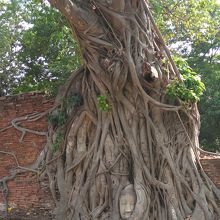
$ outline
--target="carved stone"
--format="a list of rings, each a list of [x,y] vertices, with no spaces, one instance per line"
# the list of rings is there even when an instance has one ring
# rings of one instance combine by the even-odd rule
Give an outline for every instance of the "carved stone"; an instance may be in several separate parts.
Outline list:
[[[120,213],[121,217],[123,220],[128,219],[130,218],[132,214],[135,207],[136,201],[136,194],[134,190],[134,186],[131,184],[129,184],[121,191],[119,201],[119,205]]]

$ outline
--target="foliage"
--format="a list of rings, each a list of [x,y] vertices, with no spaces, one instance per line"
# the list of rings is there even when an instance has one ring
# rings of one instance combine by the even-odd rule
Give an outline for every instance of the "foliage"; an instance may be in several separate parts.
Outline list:
[[[57,134],[56,132],[56,137],[54,143],[52,144],[52,148],[53,152],[56,152],[58,149],[64,138],[64,134],[63,130],[58,130]]]
[[[0,72],[4,73],[5,80],[3,81],[7,88],[7,90],[1,86],[2,94],[27,92],[32,91],[43,91],[48,95],[55,95],[59,86],[65,82],[71,72],[80,65],[79,54],[76,42],[72,39],[72,34],[64,17],[61,17],[59,13],[44,3],[41,3],[29,1],[14,1],[6,3],[4,15],[8,18],[9,16],[13,18],[11,20],[18,23],[14,26],[12,22],[8,23],[0,16],[0,22],[7,24],[10,28],[8,31],[9,35],[3,35],[9,40],[10,33],[14,31],[13,40],[10,44],[11,53],[8,52],[10,47],[4,41],[2,45],[2,55],[5,59],[0,62]],[[8,16],[8,12],[14,3],[16,7]],[[16,16],[23,13],[23,17],[18,17]],[[7,54],[11,54],[10,58]],[[8,73],[10,73],[10,78]]]
[[[213,42],[197,45],[196,49],[199,53],[205,47],[208,52],[206,56],[201,52],[200,56],[196,56],[197,52],[188,60],[193,64],[196,71],[200,71],[202,79],[206,84],[206,90],[203,95],[199,104],[199,106],[201,117],[200,142],[203,148],[207,150],[218,151],[220,150],[220,142],[219,144],[220,135],[219,130],[220,132],[220,93],[219,89],[220,81],[219,54],[214,52],[219,50],[219,46],[220,40],[217,45],[217,41],[214,45]],[[210,52],[208,49],[206,48],[210,48]]]
[[[189,66],[186,61],[180,58],[175,57],[174,59],[180,72],[182,76],[182,82],[181,82],[177,79],[172,80],[170,84],[169,83],[166,89],[166,94],[171,97],[174,98],[178,97],[180,100],[186,103],[199,101],[200,97],[203,93],[205,89],[204,85],[201,81],[200,76],[195,73]]]
[[[103,95],[101,95],[97,97],[98,105],[100,111],[107,111],[111,110],[112,106],[107,102],[107,97]]]
[[[56,133],[56,137],[54,142],[52,145],[53,152],[56,152],[58,149],[60,145],[63,140],[64,136],[64,127],[68,121],[69,115],[75,108],[79,107],[82,103],[82,98],[80,94],[73,92],[68,96],[68,97],[64,99],[62,103],[61,108],[57,110],[48,116],[48,121],[53,128],[55,129]]]
[[[32,18],[33,28],[29,29],[24,35],[22,42],[21,59],[24,64],[25,62],[26,70],[26,75],[19,86],[15,89],[15,93],[22,89],[22,91],[37,90],[43,90],[49,94],[56,94],[58,87],[64,83],[71,72],[79,66],[79,57],[76,45],[72,37],[72,34],[65,19],[58,14],[57,12],[46,5],[42,5],[40,10],[33,9]]]
[[[0,39],[1,37],[0,46],[0,55],[1,59],[0,60],[0,96],[8,93],[11,91],[11,87],[17,83],[19,75],[18,70],[20,68],[20,74],[23,73],[22,69],[22,65],[18,59],[19,51],[18,51],[21,46],[20,44],[20,40],[22,37],[25,30],[26,12],[21,6],[24,1],[23,0],[19,1],[13,0],[15,1],[4,1],[0,0]]]
[[[66,98],[62,100],[61,108],[57,110],[48,116],[48,121],[54,128],[59,127],[61,127],[65,125],[68,119],[69,115],[75,108],[79,107],[82,103],[82,98],[80,94],[73,92]]]
[[[66,110],[69,111],[70,111],[81,105],[82,105],[83,100],[82,97],[79,93],[73,92],[66,98],[68,99],[64,100]]]
[[[62,110],[59,109],[55,114],[52,114],[48,116],[48,122],[54,127],[59,127],[63,126],[66,122],[68,117],[67,116],[66,112]]]
[[[206,42],[211,36],[215,36],[218,32],[220,21],[220,3],[216,0],[187,0],[183,1],[175,0],[168,0],[164,1],[160,0],[150,0],[151,3],[155,12],[154,16],[155,16],[158,25],[168,45],[172,45],[172,48],[182,53],[182,54],[186,54],[190,48],[191,44],[195,42]]]

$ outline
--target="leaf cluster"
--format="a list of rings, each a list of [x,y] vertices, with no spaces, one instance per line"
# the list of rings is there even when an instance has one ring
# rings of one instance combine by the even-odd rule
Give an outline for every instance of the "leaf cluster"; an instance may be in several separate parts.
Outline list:
[[[64,104],[66,109],[68,112],[80,106],[81,104],[82,106],[83,100],[82,96],[78,93],[74,92],[71,92],[69,96],[64,100]]]
[[[166,93],[169,97],[174,98],[179,98],[182,102],[187,103],[199,101],[201,96],[205,90],[205,86],[201,79],[199,75],[191,69],[186,61],[180,58],[175,57],[174,59],[176,62],[178,68],[182,76],[182,82],[181,82],[176,78],[170,82],[166,88]]]
[[[64,126],[68,120],[70,114],[75,108],[79,107],[82,103],[82,96],[78,93],[72,92],[67,98],[63,100],[61,105],[62,107],[48,116],[48,121],[54,128],[59,127],[57,128]]]
[[[58,149],[64,138],[64,132],[61,130],[60,130],[56,133],[56,137],[54,143],[52,144],[52,148],[53,152],[56,152]]]
[[[64,125],[65,125],[66,122],[68,117],[67,116],[66,112],[61,110],[56,111],[58,112],[52,114],[48,116],[48,122],[54,127],[60,127]]]
[[[52,127],[56,130],[56,137],[54,142],[52,145],[53,152],[56,152],[58,149],[62,141],[63,141],[64,135],[65,126],[68,121],[70,114],[75,108],[79,107],[82,103],[82,96],[79,94],[75,92],[73,92],[65,99],[64,99],[61,105],[62,107],[54,112],[48,116],[48,121]]]
[[[102,95],[101,95],[97,97],[98,105],[99,110],[102,111],[102,112],[111,110],[112,106],[108,103],[107,98],[106,96]]]

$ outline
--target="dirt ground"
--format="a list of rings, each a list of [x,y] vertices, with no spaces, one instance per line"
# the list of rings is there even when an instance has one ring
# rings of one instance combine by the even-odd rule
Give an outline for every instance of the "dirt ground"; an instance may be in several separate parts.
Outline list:
[[[51,220],[53,219],[53,215],[51,211],[49,210],[41,209],[37,209],[39,210],[22,211],[14,210],[7,214],[7,215],[4,213],[0,213],[0,220]]]

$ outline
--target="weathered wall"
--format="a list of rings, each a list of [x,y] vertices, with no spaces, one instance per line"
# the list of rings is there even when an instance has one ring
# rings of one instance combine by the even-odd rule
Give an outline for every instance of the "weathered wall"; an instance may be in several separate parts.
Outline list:
[[[46,100],[41,93],[29,93],[20,95],[5,97],[0,97],[0,170],[0,179],[5,176],[9,175],[11,170],[17,166],[15,159],[12,155],[5,154],[4,152],[12,153],[16,156],[20,166],[27,166],[33,163],[43,148],[46,142],[46,136],[41,136],[27,132],[21,142],[22,133],[13,127],[11,127],[3,131],[1,131],[4,128],[10,125],[13,119],[36,112],[44,112],[53,106],[53,100]],[[35,173],[30,172],[28,173],[20,174],[13,180],[8,182],[9,192],[9,206],[13,208],[12,213],[15,210],[22,210],[27,215],[31,215],[30,219],[34,219],[32,211],[35,212],[37,210],[39,216],[39,211],[46,209],[51,210],[53,203],[48,188],[39,184]],[[201,161],[205,170],[206,170],[208,174],[220,189],[220,158],[203,158]],[[45,116],[39,120],[32,122],[23,122],[19,125],[37,131],[47,131],[47,121]],[[4,207],[4,204],[1,189],[0,190],[0,214]],[[48,216],[43,219],[49,219]],[[43,220],[42,216],[39,220]]]
[[[204,158],[200,160],[203,167],[208,176],[209,176],[219,189],[220,189],[220,157],[210,157],[208,158]]]
[[[28,132],[26,132],[21,141],[22,132],[12,126],[5,130],[1,131],[4,128],[11,125],[11,121],[16,118],[36,112],[40,113],[51,108],[53,104],[53,100],[46,100],[41,93],[29,93],[20,95],[4,97],[0,97],[0,170],[0,179],[5,176],[10,175],[10,171],[17,167],[16,161],[13,155],[15,155],[20,166],[28,166],[34,162],[46,143],[46,136],[38,135]],[[46,208],[51,209],[53,203],[47,188],[42,188],[38,182],[36,173],[29,172],[20,174],[13,180],[8,182],[9,194],[8,199],[10,207],[13,207],[12,212],[16,210],[23,210],[28,213],[35,210]],[[45,116],[37,121],[29,122],[22,122],[19,126],[38,131],[47,131],[47,121]],[[0,190],[0,211],[4,209],[4,202],[1,187]],[[6,154],[7,152],[14,154],[12,155]]]

